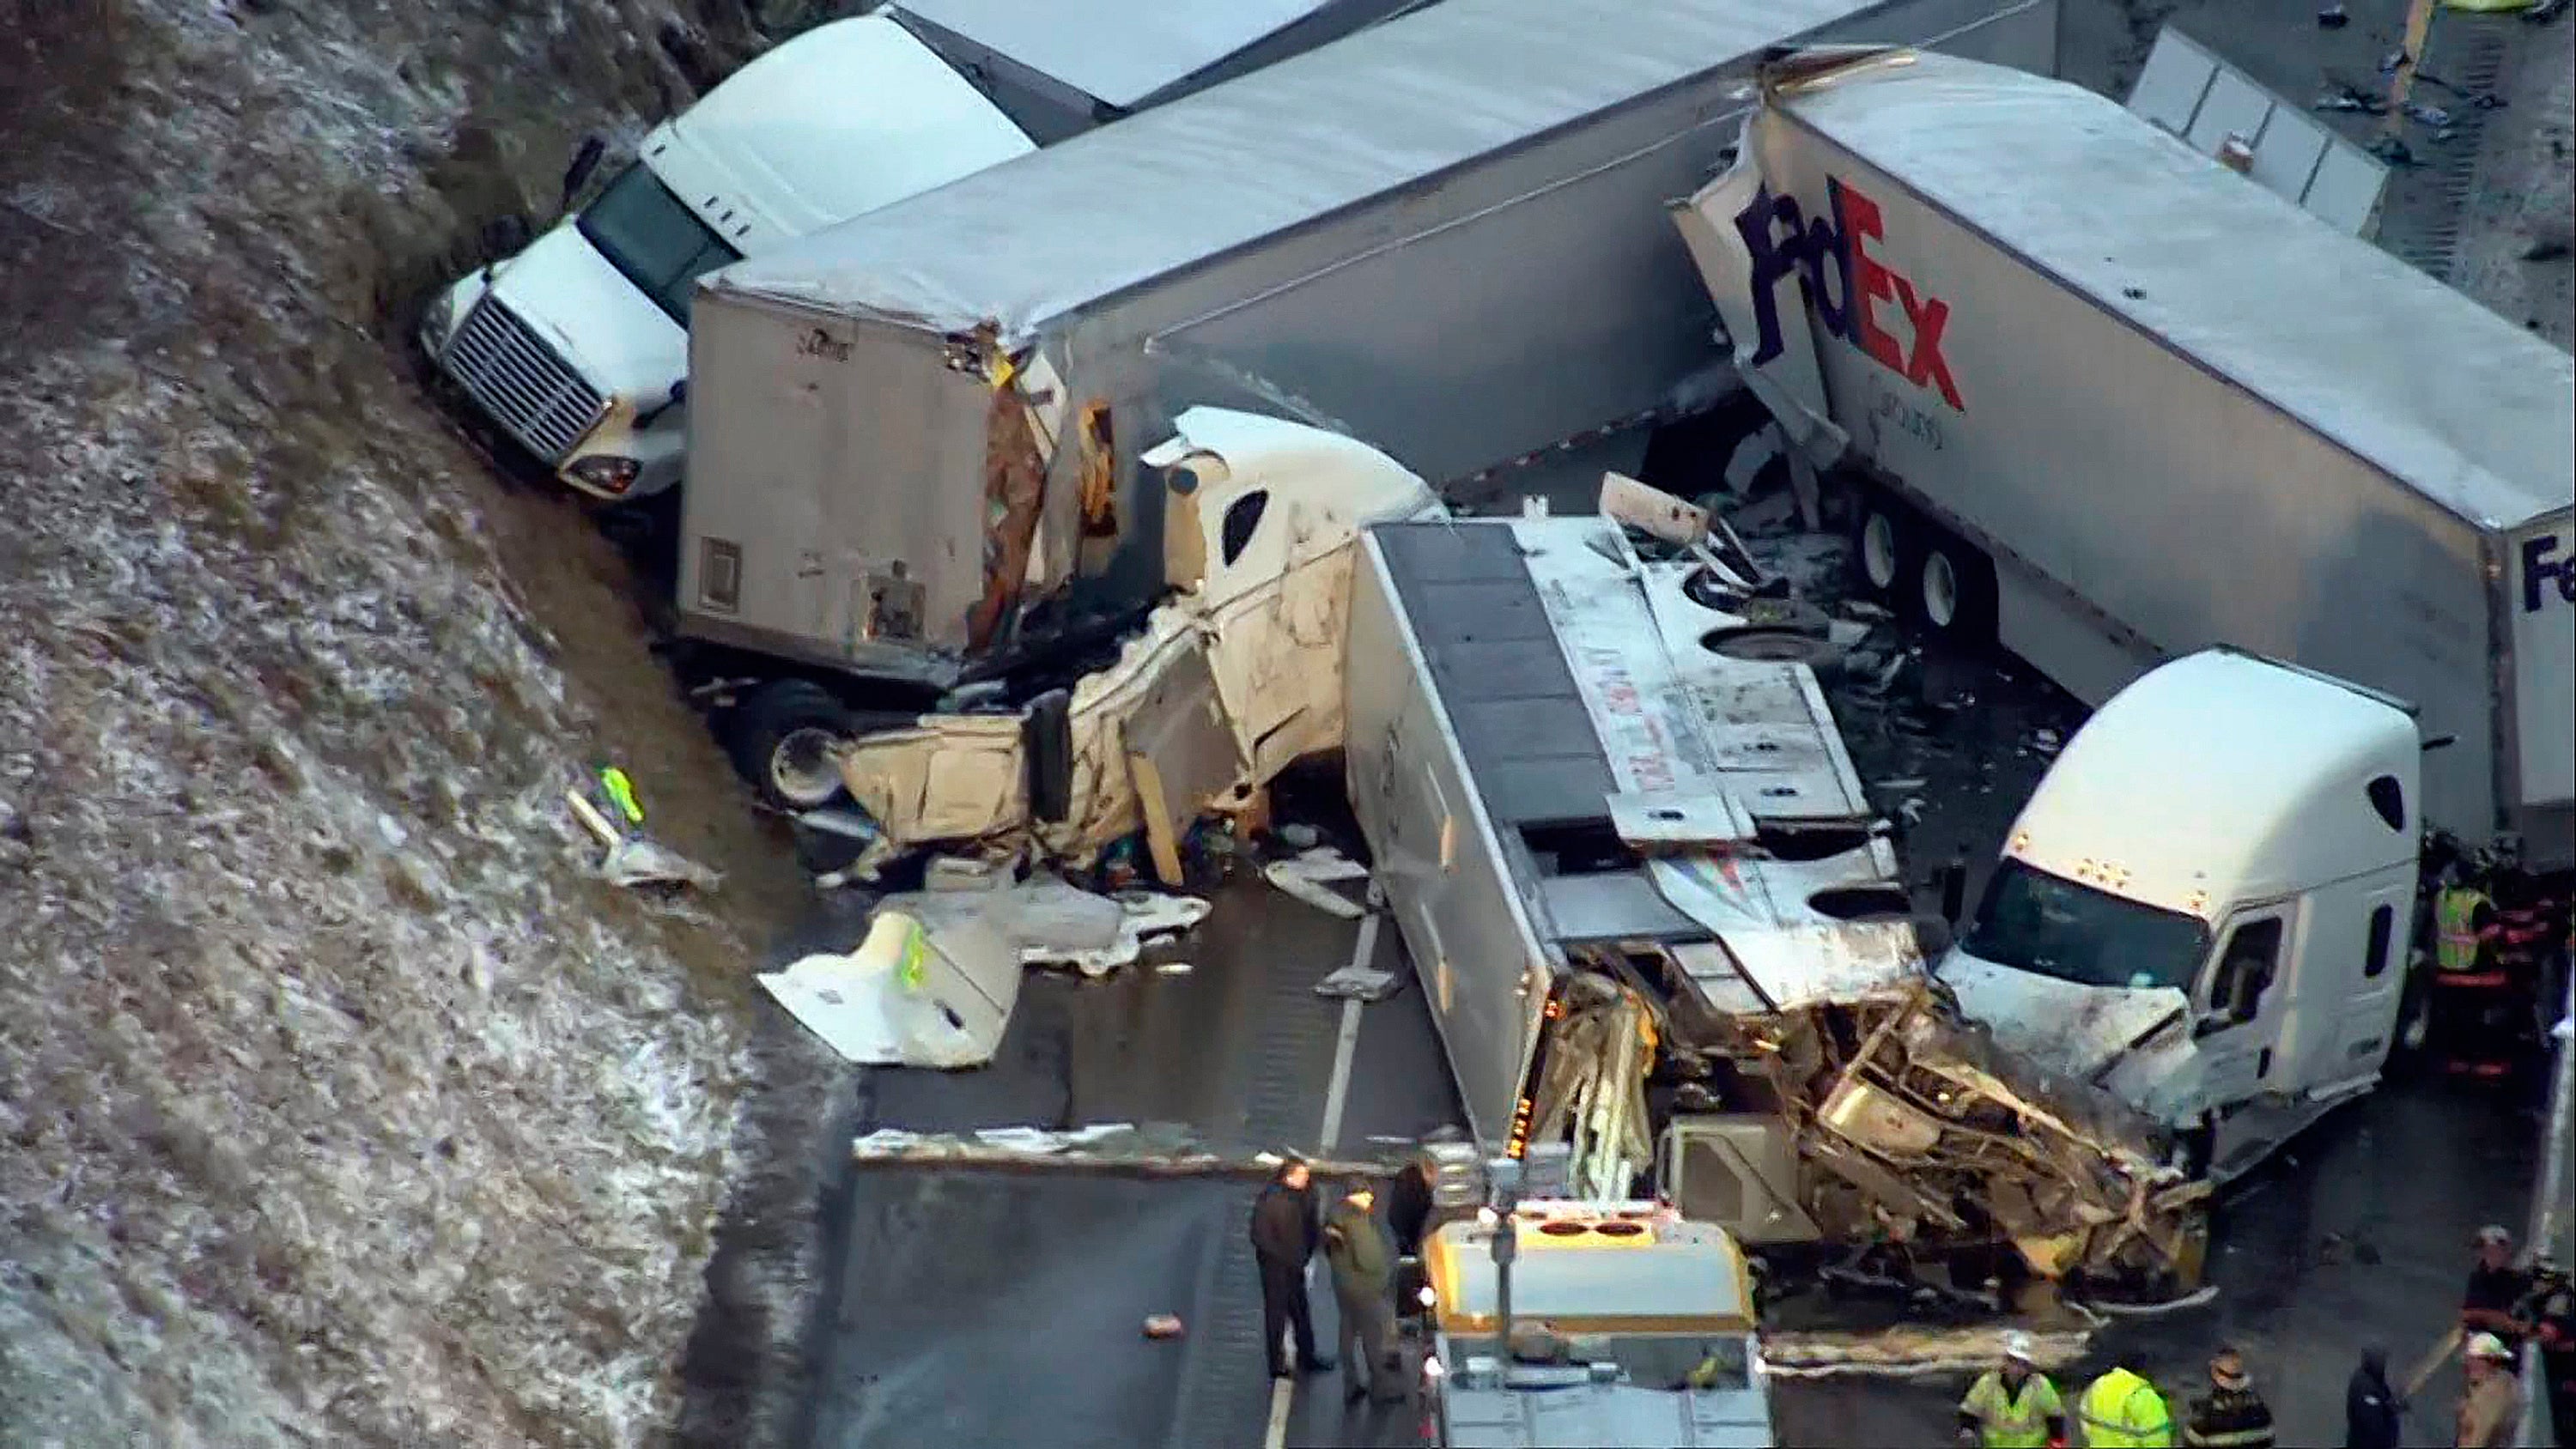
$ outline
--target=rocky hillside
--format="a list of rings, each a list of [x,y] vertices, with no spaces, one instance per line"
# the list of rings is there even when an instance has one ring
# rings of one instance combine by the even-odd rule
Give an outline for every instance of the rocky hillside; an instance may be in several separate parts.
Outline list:
[[[411,307],[496,215],[548,208],[564,156],[586,126],[635,131],[759,43],[740,4],[670,14],[634,0],[0,0],[0,816],[0,1446],[628,1445],[679,1417],[680,1361],[735,1185],[767,1169],[762,1083],[825,1078],[753,1012],[747,979],[758,949],[802,906],[799,879],[649,655],[620,559],[558,498],[505,487],[427,399],[402,340]],[[637,777],[658,835],[730,876],[713,899],[656,904],[598,882],[560,793],[611,757]],[[793,1335],[739,1282],[714,1317],[754,1342]]]

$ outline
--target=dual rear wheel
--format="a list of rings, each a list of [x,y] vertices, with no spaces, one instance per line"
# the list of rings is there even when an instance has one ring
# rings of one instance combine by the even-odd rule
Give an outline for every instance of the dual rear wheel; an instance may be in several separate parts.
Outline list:
[[[1861,591],[1893,607],[1935,635],[1964,644],[1983,644],[1994,638],[1996,585],[1992,563],[1983,552],[1886,492],[1875,488],[1864,497],[1853,541],[1852,568]]]

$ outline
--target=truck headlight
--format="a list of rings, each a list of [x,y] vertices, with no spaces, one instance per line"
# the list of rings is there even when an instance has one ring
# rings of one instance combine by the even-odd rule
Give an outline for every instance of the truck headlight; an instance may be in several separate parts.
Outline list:
[[[618,455],[598,454],[581,458],[571,463],[565,471],[568,476],[585,485],[612,495],[622,495],[632,486],[640,472],[640,465],[636,460]]]

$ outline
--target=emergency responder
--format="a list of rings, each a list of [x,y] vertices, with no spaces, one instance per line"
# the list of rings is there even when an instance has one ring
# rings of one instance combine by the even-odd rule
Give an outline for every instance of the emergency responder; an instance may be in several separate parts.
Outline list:
[[[2067,1442],[2064,1408],[2055,1385],[2035,1368],[2032,1342],[2027,1333],[2016,1330],[2006,1333],[2002,1364],[1978,1377],[1958,1406],[1960,1444],[1988,1449],[2044,1449]]]
[[[2553,1253],[2543,1252],[2534,1260],[2533,1289],[2519,1317],[2531,1326],[2540,1346],[2541,1390],[2547,1404],[2556,1444],[2576,1449],[2576,1288]]]
[[[2433,993],[2430,1003],[2433,1053],[2451,1070],[2483,1077],[2500,1077],[2511,1069],[2515,1043],[2505,1039],[2508,1022],[2500,1006],[2511,999],[2511,983],[2489,950],[2499,930],[2497,907],[2485,884],[2487,863],[2483,855],[2474,870],[2455,861],[2443,868],[2443,884],[2433,899],[2434,969],[2429,985]]]
[[[2463,1297],[2460,1324],[2465,1333],[2487,1332],[2495,1335],[2511,1354],[2517,1352],[2529,1326],[2516,1316],[2531,1287],[2527,1276],[2513,1265],[2513,1239],[2507,1228],[2492,1224],[2481,1229],[2476,1238],[2477,1257],[2470,1271]]]
[[[2274,1449],[2275,1433],[2271,1411],[2253,1387],[2252,1380],[2238,1349],[2223,1346],[2210,1360],[2208,1370],[2213,1392],[2193,1402],[2182,1442],[2193,1449]]]
[[[2170,1412],[2163,1397],[2150,1381],[2121,1363],[2092,1382],[2079,1398],[2075,1414],[2083,1429],[2083,1443],[2093,1449],[2169,1449],[2175,1442]]]
[[[1373,1394],[1382,1402],[1400,1397],[1401,1369],[1395,1357],[1393,1287],[1395,1256],[1391,1241],[1374,1214],[1374,1194],[1365,1188],[1349,1193],[1326,1214],[1322,1229],[1323,1250],[1331,1269],[1340,1319],[1340,1344],[1348,1380],[1347,1400],[1354,1403]]]
[[[1282,1356],[1283,1334],[1293,1331],[1297,1370],[1311,1374],[1331,1369],[1333,1362],[1318,1356],[1307,1293],[1307,1270],[1320,1235],[1310,1190],[1308,1164],[1293,1158],[1282,1162],[1253,1206],[1250,1231],[1261,1279],[1265,1341],[1273,1377],[1289,1377],[1291,1372]]]
[[[2347,1427],[2344,1449],[2400,1449],[2405,1401],[2388,1382],[2386,1349],[2376,1346],[2367,1348],[2347,1387]]]
[[[2513,1353],[2493,1333],[2472,1334],[2464,1347],[2466,1381],[2458,1411],[2454,1444],[2460,1449],[2509,1449],[2514,1444],[2520,1400],[2510,1368]]]

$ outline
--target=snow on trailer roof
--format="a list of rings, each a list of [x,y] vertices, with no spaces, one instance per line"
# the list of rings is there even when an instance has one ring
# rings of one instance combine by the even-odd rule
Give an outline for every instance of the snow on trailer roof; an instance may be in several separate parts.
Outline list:
[[[1787,92],[1776,107],[2118,315],[2376,466],[2408,480],[2428,499],[2482,528],[2510,528],[2569,506],[2576,489],[2576,359],[2373,245],[2342,233],[2103,98],[2070,84],[1937,54],[1913,53],[1906,65],[1861,65]]]
[[[1748,62],[1756,53],[1880,6],[1857,0],[1448,0],[808,237],[797,244],[710,274],[702,287],[954,332],[991,319],[1013,340],[1049,318],[1201,260],[1217,256],[1679,82]]]
[[[899,0],[897,8],[1114,106],[1128,107],[1332,6],[1340,0],[1045,0]]]

